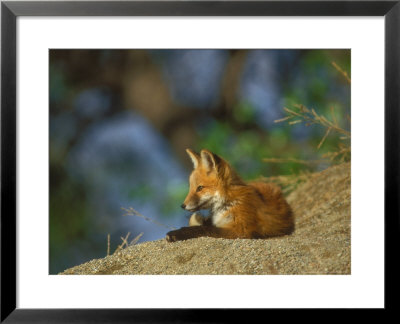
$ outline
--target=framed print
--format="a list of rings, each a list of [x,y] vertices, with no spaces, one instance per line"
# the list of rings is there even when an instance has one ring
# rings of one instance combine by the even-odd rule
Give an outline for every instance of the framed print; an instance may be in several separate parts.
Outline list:
[[[1,207],[1,320],[7,322],[169,322],[234,322],[238,310],[262,315],[269,308],[391,308],[394,273],[388,254],[398,233],[399,71],[399,1],[105,1],[3,1],[1,7],[2,40],[1,89],[2,188]]]

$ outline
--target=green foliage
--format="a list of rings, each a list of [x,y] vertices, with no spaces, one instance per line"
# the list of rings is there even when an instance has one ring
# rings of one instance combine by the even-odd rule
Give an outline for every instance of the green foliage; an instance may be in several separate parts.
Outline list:
[[[221,121],[215,120],[199,133],[200,140],[197,144],[196,149],[199,152],[202,148],[206,148],[220,155],[230,162],[239,172],[245,179],[252,179],[273,174],[287,174],[299,171],[299,166],[295,163],[291,163],[283,165],[269,165],[263,162],[262,159],[269,156],[296,157],[302,158],[303,149],[291,140],[287,127],[275,128],[268,132],[261,132],[256,129],[250,129],[243,131],[236,131],[227,121]]]
[[[254,122],[254,121],[256,117],[255,111],[251,104],[249,103],[244,101],[240,101],[235,107],[233,110],[233,117],[236,122],[244,124],[245,123],[249,123]]]
[[[70,179],[67,181],[62,181],[52,184],[52,189],[50,193],[50,239],[56,241],[65,242],[66,239],[75,239],[81,236],[84,232],[87,224],[85,223],[86,217],[85,190],[77,183]],[[59,174],[62,179],[65,174]],[[57,172],[53,170],[53,175]]]
[[[62,257],[68,249],[70,242],[77,242],[86,238],[90,225],[87,213],[87,209],[85,197],[85,192],[80,185],[72,181],[62,181],[57,185],[53,186],[50,193],[49,214],[49,234],[50,244],[49,248],[50,256],[50,274],[61,270],[63,265],[65,266],[69,264]]]
[[[180,206],[183,202],[187,194],[188,190],[188,184],[177,184],[173,185],[167,186],[166,191],[167,196],[164,200],[162,204],[162,215],[160,216],[170,215],[172,212],[177,210],[177,206]]]
[[[142,183],[140,184],[135,184],[135,186],[130,189],[128,193],[128,198],[134,199],[132,198],[145,199],[150,199],[153,195],[153,188],[149,185],[146,183]]]
[[[260,130],[256,125],[256,117],[254,108],[248,102],[239,102],[233,109],[232,114],[233,120],[214,120],[199,131],[199,141],[196,146],[197,150],[206,148],[219,154],[228,160],[242,175],[246,179],[252,179],[262,176],[298,174],[301,170],[314,171],[318,169],[318,163],[311,164],[291,162],[276,164],[263,163],[263,158],[276,157],[298,160],[313,160],[321,158],[321,156],[337,149],[341,142],[340,136],[327,136],[320,148],[318,147],[327,130],[324,126],[318,125],[312,127],[300,121],[294,125],[281,124],[268,130]],[[347,82],[330,63],[334,60],[346,71],[350,71],[350,52],[341,50],[306,51],[299,62],[300,74],[305,78],[293,83],[289,82],[284,84],[284,103],[289,107],[299,103],[311,103],[319,115],[327,115],[345,128],[350,128],[350,122],[346,118],[350,113],[350,100],[333,97],[331,89]],[[308,127],[309,134],[305,141],[299,141],[294,134]],[[251,127],[242,127],[254,125]]]

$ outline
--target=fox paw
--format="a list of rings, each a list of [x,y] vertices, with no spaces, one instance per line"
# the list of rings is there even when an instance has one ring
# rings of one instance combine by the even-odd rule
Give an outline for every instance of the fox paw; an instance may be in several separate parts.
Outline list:
[[[166,236],[166,240],[169,242],[174,242],[178,240],[176,233],[178,231],[171,231],[167,233]]]

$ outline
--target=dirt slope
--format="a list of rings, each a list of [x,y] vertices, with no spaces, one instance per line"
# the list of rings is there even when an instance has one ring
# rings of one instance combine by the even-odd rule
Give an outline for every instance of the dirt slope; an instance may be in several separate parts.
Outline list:
[[[350,274],[351,268],[350,256],[351,246],[350,238],[351,230],[350,225],[351,185],[350,163],[345,163],[312,175],[309,180],[300,186],[287,197],[296,217],[296,229],[293,235],[265,240],[236,239],[236,240],[206,238],[195,239],[173,243],[168,243],[164,240],[148,242],[129,247],[103,259],[96,259],[81,265],[65,270],[62,274]]]

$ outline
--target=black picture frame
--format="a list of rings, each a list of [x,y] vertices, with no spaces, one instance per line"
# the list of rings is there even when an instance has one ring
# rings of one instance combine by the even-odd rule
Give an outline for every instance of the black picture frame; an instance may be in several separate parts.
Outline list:
[[[238,310],[216,310],[205,312],[200,310],[110,309],[17,309],[16,276],[16,213],[17,209],[16,192],[17,188],[16,177],[16,131],[16,43],[17,39],[16,20],[18,16],[384,16],[385,22],[385,251],[385,309],[393,309],[395,301],[391,298],[398,282],[396,270],[389,266],[392,259],[389,250],[393,245],[389,241],[399,236],[399,161],[400,149],[399,145],[400,57],[400,0],[394,1],[100,1],[28,1],[2,1],[1,6],[1,197],[1,322],[12,323],[75,323],[98,322],[104,323],[149,322],[177,322],[181,323],[200,322],[239,322]],[[251,318],[264,317],[263,310],[240,310],[240,312],[252,312]]]

